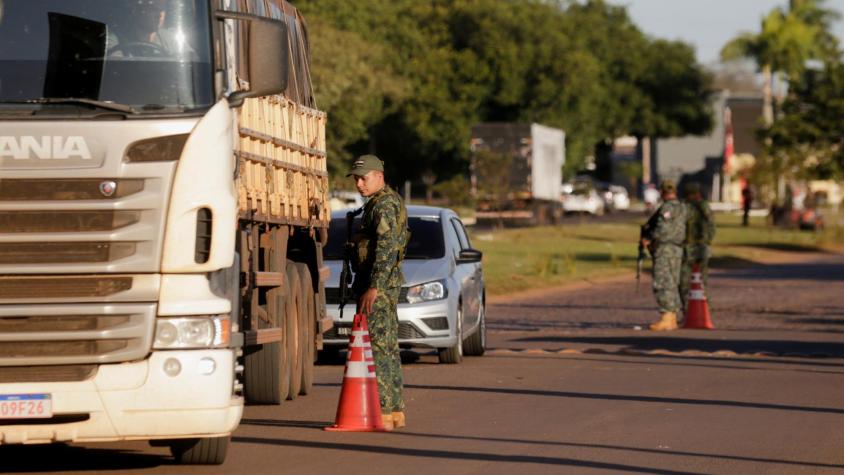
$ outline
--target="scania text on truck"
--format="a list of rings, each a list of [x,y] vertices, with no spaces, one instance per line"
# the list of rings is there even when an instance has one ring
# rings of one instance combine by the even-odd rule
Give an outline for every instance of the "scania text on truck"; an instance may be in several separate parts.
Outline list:
[[[281,0],[0,0],[0,444],[141,440],[170,447],[180,463],[223,463],[231,434],[241,419],[244,402],[275,404],[308,392],[312,385],[314,355],[330,322],[325,316],[322,253],[329,222],[324,113],[316,109],[310,79],[308,37],[304,21],[295,8]]]

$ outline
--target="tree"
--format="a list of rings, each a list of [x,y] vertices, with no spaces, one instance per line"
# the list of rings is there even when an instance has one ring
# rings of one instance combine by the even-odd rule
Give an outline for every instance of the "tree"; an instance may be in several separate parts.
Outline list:
[[[352,144],[367,140],[372,127],[393,111],[409,92],[409,85],[405,79],[395,74],[387,63],[386,54],[382,45],[368,41],[357,33],[339,30],[317,18],[310,21],[309,26],[316,34],[311,34],[312,72],[317,105],[330,113],[327,132],[328,140],[329,169],[333,175],[344,176],[351,154],[348,147]]]
[[[791,85],[792,92],[783,104],[782,114],[771,128],[762,131],[761,135],[766,143],[766,153],[761,162],[758,172],[762,174],[762,181],[773,182],[775,177],[785,175],[802,179],[817,178],[841,178],[844,171],[844,137],[841,133],[841,122],[844,117],[844,66],[839,62],[829,63],[823,70],[805,70],[799,79],[795,78]]]
[[[312,40],[317,100],[328,112],[332,163],[360,153],[375,153],[385,158],[390,181],[417,180],[431,169],[443,180],[468,170],[470,129],[474,123],[491,121],[536,122],[564,129],[567,136],[567,174],[581,168],[597,144],[629,132],[665,136],[699,132],[707,127],[708,100],[703,93],[709,77],[696,65],[690,46],[648,39],[631,21],[624,7],[610,6],[603,0],[580,2],[537,0],[427,0],[373,0],[364,4],[342,0],[315,0],[297,4],[311,23],[310,36]]]
[[[823,7],[824,0],[791,0],[788,10],[780,7],[776,8],[763,18],[760,33],[744,33],[729,42],[722,49],[721,54],[722,60],[732,60],[742,58],[750,58],[756,62],[764,77],[763,94],[763,115],[766,126],[773,122],[772,80],[774,72],[782,72],[789,81],[798,77],[804,71],[806,60],[826,58],[837,49],[837,41],[830,31],[831,22],[838,18],[837,12]]]

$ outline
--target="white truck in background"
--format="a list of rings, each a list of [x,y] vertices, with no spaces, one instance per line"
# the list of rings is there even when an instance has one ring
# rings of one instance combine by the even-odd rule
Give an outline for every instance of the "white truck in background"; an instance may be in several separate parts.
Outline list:
[[[562,182],[562,169],[565,162],[565,133],[561,130],[538,124],[502,123],[479,123],[472,127],[471,150],[472,154],[471,171],[472,190],[476,198],[476,216],[478,220],[505,220],[543,224],[556,222],[562,214],[561,188]]]
[[[314,354],[330,321],[325,316],[322,255],[329,219],[324,114],[315,108],[308,69],[310,60],[305,23],[296,9],[283,0],[33,0],[0,3],[0,444],[139,440],[169,446],[179,463],[220,464],[224,460],[230,436],[240,421],[245,401],[270,405],[308,393],[312,384]]]

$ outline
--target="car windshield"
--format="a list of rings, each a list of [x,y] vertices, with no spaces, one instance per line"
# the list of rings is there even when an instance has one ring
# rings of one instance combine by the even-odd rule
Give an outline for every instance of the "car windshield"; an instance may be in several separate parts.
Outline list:
[[[76,108],[83,110],[102,108],[118,110],[115,104],[138,113],[181,112],[188,109],[209,107],[214,99],[208,2],[200,0],[46,0],[7,1],[0,0],[0,109],[29,108],[42,110]]]
[[[404,259],[435,259],[442,258],[445,254],[442,226],[438,218],[427,217],[423,218],[417,217],[408,217],[408,223],[411,236]],[[330,221],[328,243],[323,250],[324,260],[341,260],[343,256],[343,245],[346,239],[346,218],[335,218]],[[360,225],[360,219],[356,219],[353,225],[356,230]]]

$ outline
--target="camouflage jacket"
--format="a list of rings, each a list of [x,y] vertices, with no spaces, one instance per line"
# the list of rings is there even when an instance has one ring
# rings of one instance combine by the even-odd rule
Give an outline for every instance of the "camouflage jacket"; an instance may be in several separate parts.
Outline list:
[[[648,221],[649,233],[649,238],[654,241],[656,245],[671,244],[682,246],[686,238],[686,232],[687,210],[685,205],[675,199],[665,201]]]
[[[401,197],[387,185],[381,190],[372,195],[365,204],[360,229],[354,237],[356,266],[354,289],[360,293],[369,288],[383,290],[400,287],[404,280],[400,267],[409,238],[409,232],[407,226],[407,212]]]
[[[714,217],[708,202],[704,201],[693,202],[693,201],[686,202],[687,212],[687,225],[686,244],[694,245],[701,244],[710,245],[713,239],[715,234],[715,226]]]

